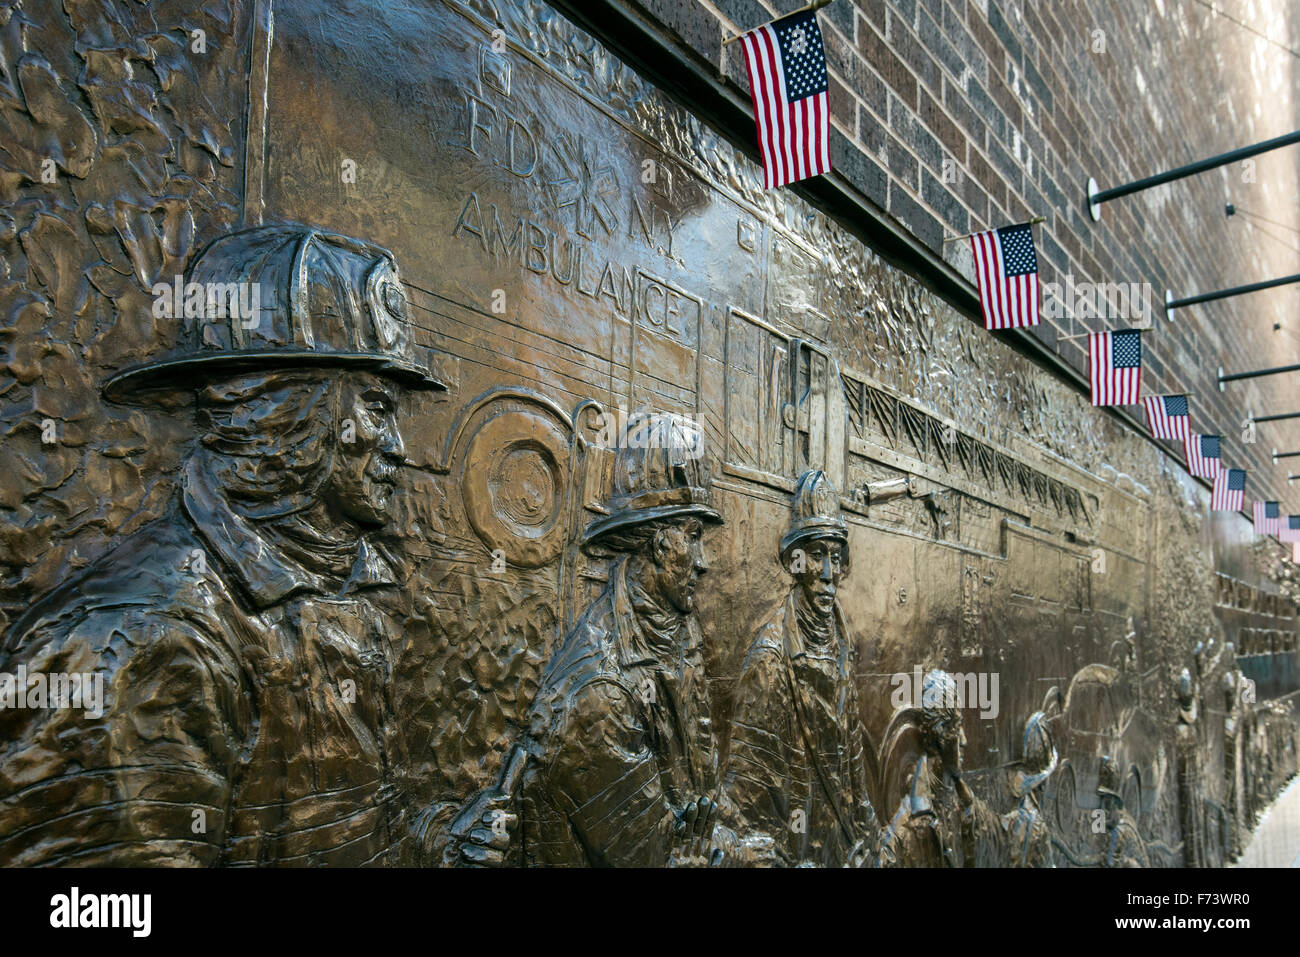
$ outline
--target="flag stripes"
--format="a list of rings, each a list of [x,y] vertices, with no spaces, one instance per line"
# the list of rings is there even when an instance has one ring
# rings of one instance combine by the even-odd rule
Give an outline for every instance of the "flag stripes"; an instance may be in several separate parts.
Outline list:
[[[815,14],[805,11],[757,28],[741,38],[750,84],[764,172],[764,189],[771,189],[830,171],[829,138],[829,105],[824,52]]]
[[[1261,535],[1277,535],[1280,529],[1281,520],[1280,515],[1280,503],[1273,501],[1255,501],[1253,505],[1253,512],[1254,532]]]
[[[1212,491],[1211,504],[1211,510],[1239,511],[1243,508],[1245,481],[1246,474],[1245,470],[1237,469],[1222,469],[1215,477]]]
[[[1170,395],[1166,396],[1146,396],[1143,401],[1149,428],[1154,438],[1187,440],[1190,434],[1190,418],[1187,397],[1183,395]]]
[[[1213,479],[1218,475],[1221,469],[1220,446],[1220,438],[1216,435],[1201,435],[1193,433],[1185,444],[1185,448],[1189,471],[1194,476]]]
[[[1092,405],[1097,406],[1136,404],[1139,400],[1141,365],[1141,352],[1140,333],[1136,329],[1089,333],[1089,358]]]
[[[1030,225],[1023,224],[974,234],[970,238],[978,292],[986,330],[1001,329],[1039,325],[1037,264]]]

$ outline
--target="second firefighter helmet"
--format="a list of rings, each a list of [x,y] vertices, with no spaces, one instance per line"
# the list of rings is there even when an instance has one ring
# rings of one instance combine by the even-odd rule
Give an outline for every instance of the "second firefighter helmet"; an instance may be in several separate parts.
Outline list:
[[[625,431],[616,454],[608,515],[589,524],[581,540],[583,547],[599,543],[610,535],[656,520],[693,516],[709,524],[721,524],[723,520],[712,504],[701,456],[703,436],[697,424],[685,417],[670,413],[637,415]]]

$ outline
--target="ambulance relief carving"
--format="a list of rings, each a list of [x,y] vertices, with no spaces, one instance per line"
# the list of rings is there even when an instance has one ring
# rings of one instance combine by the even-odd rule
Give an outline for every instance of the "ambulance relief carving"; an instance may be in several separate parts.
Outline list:
[[[1067,533],[1066,541],[1088,541],[1092,536],[1098,497],[1026,463],[1020,458],[960,430],[955,423],[922,410],[856,372],[846,370],[841,375],[848,414],[848,451],[862,462],[857,470],[868,476],[881,475],[882,467],[891,474],[904,473],[922,481],[912,481],[907,494],[924,500],[934,519],[935,536],[946,537],[945,517],[950,524],[969,505],[991,505],[1017,516]],[[858,481],[849,495],[856,504],[869,505],[881,495],[871,495],[869,480]],[[939,497],[936,486],[952,489],[951,503]]]
[[[726,341],[725,425],[727,438],[725,470],[782,488],[805,468],[822,468],[845,485],[850,510],[866,514],[874,504],[873,518],[900,525],[922,534],[1001,554],[1000,531],[984,534],[993,519],[990,506],[1009,515],[1065,533],[1065,542],[1083,544],[1092,541],[1099,498],[957,428],[954,422],[928,413],[858,373],[841,369],[823,345],[788,335],[766,321],[733,307],[729,311]],[[969,536],[960,526],[963,510],[974,518]]]
[[[1216,614],[1225,627],[1236,632],[1235,646],[1240,656],[1275,655],[1293,652],[1297,646],[1297,636],[1295,628],[1295,604],[1284,596],[1267,593],[1249,584],[1222,573],[1216,573]]]

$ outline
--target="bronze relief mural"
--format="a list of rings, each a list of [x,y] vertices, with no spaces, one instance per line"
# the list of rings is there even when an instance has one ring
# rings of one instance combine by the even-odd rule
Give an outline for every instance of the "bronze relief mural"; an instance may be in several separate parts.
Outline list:
[[[791,192],[764,192],[755,165],[542,2],[292,0],[150,5],[104,1],[1,14],[10,147],[0,153],[6,197],[0,395],[12,468],[2,492],[0,864],[985,867],[1221,865],[1236,855],[1257,814],[1295,770],[1295,599],[1241,526],[1207,518],[1208,493],[1162,453],[997,340]]]

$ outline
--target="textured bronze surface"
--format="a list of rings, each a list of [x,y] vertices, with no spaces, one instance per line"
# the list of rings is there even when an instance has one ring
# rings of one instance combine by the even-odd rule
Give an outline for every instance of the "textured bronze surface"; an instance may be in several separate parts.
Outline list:
[[[1295,570],[1156,448],[881,259],[836,221],[786,191],[764,192],[755,165],[543,3],[325,0],[150,4],[101,0],[3,11],[6,147],[0,155],[0,406],[8,471],[0,485],[0,610],[5,628],[0,673],[102,675],[103,709],[6,706],[0,713],[0,863],[1030,866],[1222,865],[1295,764]],[[257,313],[223,320],[160,317],[158,297],[177,282],[250,283],[260,291]]]

